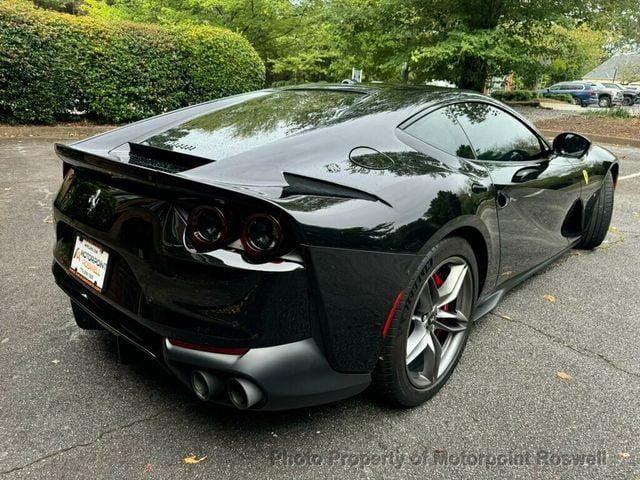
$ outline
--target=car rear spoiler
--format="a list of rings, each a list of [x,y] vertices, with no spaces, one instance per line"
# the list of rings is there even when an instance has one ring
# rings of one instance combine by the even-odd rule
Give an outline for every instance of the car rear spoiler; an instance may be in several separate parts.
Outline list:
[[[126,186],[144,187],[160,197],[175,197],[175,195],[218,198],[222,195],[228,197],[245,198],[249,196],[262,203],[268,203],[282,212],[281,207],[270,201],[261,194],[259,190],[227,184],[204,183],[182,176],[177,172],[171,172],[153,169],[141,164],[124,161],[118,157],[104,152],[93,152],[81,150],[65,144],[55,143],[55,152],[64,163],[82,170],[89,170],[109,179],[109,183],[120,186],[125,190],[132,190]],[[202,160],[207,163],[210,161]]]
[[[252,197],[259,201],[269,203],[281,211],[287,209],[275,201],[270,201],[260,187],[235,185],[224,183],[203,183],[179,174],[184,171],[213,162],[214,161],[176,152],[172,152],[138,144],[130,144],[131,160],[125,161],[118,157],[107,153],[85,151],[64,144],[56,143],[55,148],[57,154],[66,164],[100,173],[121,184],[134,181],[137,185],[144,185],[156,191],[165,191],[167,196],[188,195],[218,197],[223,193],[227,196]],[[355,199],[378,202],[390,207],[390,203],[378,196],[355,188],[284,172],[283,176],[287,184],[280,189],[281,195],[272,200],[296,195],[306,195]],[[142,155],[148,160],[138,161],[134,155]],[[164,157],[158,158],[159,150]],[[159,166],[156,159],[163,163]]]

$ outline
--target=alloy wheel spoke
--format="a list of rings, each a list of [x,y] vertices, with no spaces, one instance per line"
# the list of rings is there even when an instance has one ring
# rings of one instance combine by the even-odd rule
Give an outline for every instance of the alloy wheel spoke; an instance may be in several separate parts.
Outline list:
[[[408,365],[412,362],[424,351],[428,344],[429,334],[424,324],[420,321],[414,321],[413,331],[407,340],[407,350],[406,364]]]
[[[440,342],[433,332],[429,332],[427,336],[427,344],[424,350],[425,358],[424,365],[423,376],[433,383],[437,380],[440,364],[442,349]]]
[[[450,271],[446,279],[438,290],[439,297],[437,301],[437,306],[440,307],[452,302],[457,298],[468,271],[468,267],[465,263],[461,265],[454,265],[450,267]]]
[[[422,313],[430,312],[437,303],[439,297],[438,288],[435,283],[435,282],[431,276],[427,281],[422,290],[419,297],[418,307],[417,310]]]
[[[444,331],[453,333],[463,331],[468,327],[468,320],[462,312],[458,311],[454,313],[443,311],[439,311],[436,318],[435,323],[436,328]]]
[[[461,257],[452,257],[434,268],[424,280],[416,302],[411,313],[406,341],[406,369],[410,382],[419,389],[434,387],[442,373],[450,367],[463,343],[461,333],[468,329],[470,322],[463,312],[467,312],[472,284],[469,276],[470,266]]]
[[[440,296],[439,289],[433,276],[430,276],[427,281],[427,285],[425,288],[426,291],[428,289],[430,297],[432,307],[437,306]]]

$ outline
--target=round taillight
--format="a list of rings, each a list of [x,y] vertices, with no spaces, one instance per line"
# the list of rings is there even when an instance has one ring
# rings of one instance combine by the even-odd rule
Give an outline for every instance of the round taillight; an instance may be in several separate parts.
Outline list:
[[[268,257],[278,254],[284,240],[284,235],[282,227],[277,219],[271,215],[267,214],[254,214],[246,219],[241,237],[241,241],[246,253],[255,260],[263,260]]]
[[[224,213],[218,208],[213,206],[199,206],[192,210],[187,221],[187,236],[194,248],[198,251],[210,251],[215,249],[222,245],[226,238],[229,230],[228,223]]]

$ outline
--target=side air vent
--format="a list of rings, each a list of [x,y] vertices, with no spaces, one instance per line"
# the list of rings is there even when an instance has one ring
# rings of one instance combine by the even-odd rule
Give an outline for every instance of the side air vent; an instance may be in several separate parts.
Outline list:
[[[183,153],[167,150],[147,145],[133,143],[129,143],[130,148],[129,159],[130,164],[168,173],[178,173],[205,165],[214,161]]]
[[[387,202],[380,198],[367,192],[321,180],[311,178],[285,172],[283,175],[288,186],[283,188],[281,198],[297,195],[308,195],[332,197],[360,199],[375,202],[379,201],[390,206]]]

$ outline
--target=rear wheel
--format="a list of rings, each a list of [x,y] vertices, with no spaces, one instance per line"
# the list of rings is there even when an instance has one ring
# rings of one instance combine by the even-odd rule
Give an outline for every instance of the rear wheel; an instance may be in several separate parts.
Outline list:
[[[476,296],[477,266],[473,251],[466,241],[456,236],[442,241],[431,250],[428,263],[412,287],[402,310],[394,319],[385,341],[379,363],[374,374],[374,386],[382,396],[397,406],[412,407],[421,404],[436,394],[449,378],[464,350],[472,324],[471,317]]]
[[[629,106],[633,104],[633,100],[632,98],[628,96],[624,96],[623,99],[622,104],[625,106]]]
[[[82,329],[91,330],[100,330],[104,328],[79,306],[73,302],[71,302],[72,309],[76,324]]]
[[[583,234],[577,248],[584,249],[592,249],[600,245],[603,241],[608,231],[612,215],[614,202],[614,187],[613,178],[610,170],[605,176],[602,186],[590,217],[587,224],[584,229]]]

